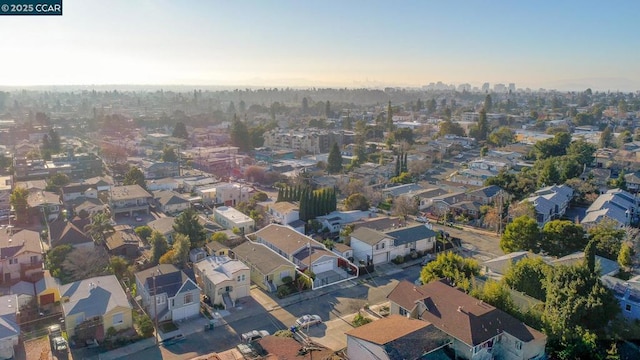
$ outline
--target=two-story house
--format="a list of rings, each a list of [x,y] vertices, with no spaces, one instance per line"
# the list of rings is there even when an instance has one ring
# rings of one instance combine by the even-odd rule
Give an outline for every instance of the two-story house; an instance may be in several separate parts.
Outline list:
[[[621,309],[621,313],[626,319],[633,320],[640,320],[640,283],[638,283],[636,278],[625,281],[609,275],[601,276],[602,283],[609,289],[610,289],[617,300]]]
[[[623,228],[635,222],[638,218],[639,213],[638,208],[638,200],[636,196],[628,192],[621,189],[612,189],[601,195],[589,206],[584,217],[580,223],[587,228],[593,227],[605,220],[611,221],[619,228]]]
[[[250,270],[248,266],[239,260],[233,260],[226,256],[210,256],[194,264],[194,268],[197,281],[204,293],[210,300],[212,304],[222,304],[227,309],[235,307],[236,300],[243,297],[250,296]]]
[[[186,210],[191,207],[190,201],[179,194],[172,191],[161,190],[153,193],[155,206],[160,211],[166,214],[176,214]]]
[[[55,220],[61,211],[62,204],[59,196],[55,193],[47,191],[30,191],[27,200],[31,217],[32,216],[42,217],[48,221]]]
[[[42,272],[43,259],[39,233],[31,230],[21,230],[14,233],[12,228],[0,229],[0,281],[5,284],[10,284],[15,281],[21,280],[32,281],[38,278]]]
[[[232,207],[228,206],[221,206],[214,209],[213,214],[214,220],[220,225],[224,228],[229,230],[238,229],[242,233],[249,233],[254,231],[255,227],[255,222],[252,218],[237,210]]]
[[[318,287],[345,280],[357,276],[358,271],[356,266],[344,258],[330,251],[322,244],[311,238],[296,231],[292,227],[276,224],[271,224],[248,236],[259,243],[263,244],[296,265],[301,272],[309,268],[316,276],[313,285],[314,289]]]
[[[295,221],[299,220],[299,206],[291,202],[285,201],[273,203],[268,206],[267,214],[268,213],[274,222],[284,225],[287,225]]]
[[[106,275],[82,280],[64,285],[60,287],[60,293],[66,331],[69,337],[77,337],[80,342],[90,339],[96,339],[101,342],[106,335],[108,329],[112,327],[117,331],[131,329],[133,325],[132,316],[132,308],[122,287],[114,275]]]
[[[138,185],[125,185],[123,186],[118,186],[114,187],[110,190],[109,203],[109,208],[113,217],[115,217],[119,214],[128,214],[133,217],[134,213],[147,214],[149,213],[149,202],[152,197],[152,195]]]
[[[537,191],[531,196],[522,201],[527,201],[532,203],[536,212],[536,219],[540,227],[543,226],[549,221],[562,217],[565,213],[573,196],[574,192],[573,189],[568,186],[563,184],[564,185],[554,185],[545,187]]]
[[[158,321],[172,320],[176,321],[198,315],[200,307],[200,288],[196,283],[194,273],[190,270],[180,270],[175,265],[169,264],[162,264],[136,273],[135,275],[137,290],[142,299],[142,305],[153,320],[157,318]]]
[[[385,231],[380,231],[364,227],[359,227],[351,233],[351,241],[350,245],[353,250],[353,256],[355,261],[362,262],[366,264],[381,264],[389,262],[399,256],[404,256],[408,255],[413,251],[428,251],[434,248],[437,234],[423,224],[409,227],[402,227]]]
[[[544,334],[528,326],[519,320],[497,308],[472,297],[440,280],[420,286],[415,285],[407,281],[402,281],[386,296],[390,301],[390,313],[422,320],[432,324],[453,339],[448,346],[455,354],[456,358],[475,360],[491,358],[533,360],[546,359],[545,349],[547,338]]]

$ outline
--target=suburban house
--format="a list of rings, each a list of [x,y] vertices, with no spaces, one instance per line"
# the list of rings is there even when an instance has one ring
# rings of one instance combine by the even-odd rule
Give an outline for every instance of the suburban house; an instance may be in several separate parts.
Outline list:
[[[180,188],[180,182],[172,177],[168,177],[170,178],[165,178],[149,180],[146,181],[146,188],[150,191],[161,191],[163,190],[168,191],[172,191]]]
[[[449,192],[441,188],[429,188],[421,191],[416,192],[416,197],[418,200],[418,209],[423,210],[431,206],[434,198],[444,195]]]
[[[18,308],[21,309],[31,306],[35,299],[35,284],[31,282],[24,281],[20,281],[10,287],[10,294],[17,295],[18,304]]]
[[[211,256],[194,264],[196,279],[203,292],[210,300],[212,304],[222,304],[226,310],[235,307],[236,300],[243,297],[250,296],[250,268],[245,264],[238,260],[233,260],[226,256]]]
[[[287,225],[295,221],[299,220],[299,206],[291,202],[285,201],[269,204],[267,212],[270,216],[274,222],[284,225]]]
[[[503,189],[496,185],[489,185],[491,186],[486,186],[479,189],[473,190],[466,193],[467,200],[479,203],[482,205],[486,205],[494,203],[498,198],[503,197],[503,201],[508,199],[510,197]]]
[[[243,186],[242,184],[228,183],[224,183],[216,186],[216,197],[215,204],[223,204],[227,206],[234,206],[242,202],[247,202],[249,201],[254,190],[249,186]]]
[[[0,220],[6,220],[10,214],[11,205],[10,202],[10,197],[12,190],[12,176],[0,176]]]
[[[176,218],[168,216],[166,217],[161,217],[146,224],[154,231],[157,231],[163,235],[164,235],[168,243],[171,244],[173,243],[173,235],[175,231],[173,227]]]
[[[60,301],[60,285],[59,280],[50,275],[49,270],[45,270],[42,278],[35,283],[35,294],[37,301],[38,306],[41,308],[51,307],[56,302]]]
[[[612,189],[601,195],[586,209],[586,214],[581,223],[584,227],[589,228],[594,226],[605,220],[613,221],[618,228],[622,228],[629,225],[637,220],[639,215],[638,208],[638,200],[636,196],[626,191],[619,189]]]
[[[58,217],[62,207],[59,195],[55,193],[47,191],[30,191],[27,199],[30,215],[44,218],[48,221],[54,220]]]
[[[498,280],[506,273],[510,266],[514,265],[520,261],[527,258],[539,258],[542,256],[526,251],[520,251],[516,252],[512,252],[508,254],[491,259],[481,263],[481,269],[485,276]]]
[[[159,162],[149,164],[143,168],[143,172],[145,176],[145,179],[158,179],[162,178],[179,176],[180,170],[179,164],[176,162]]]
[[[246,241],[235,247],[231,251],[234,258],[240,260],[249,267],[251,280],[255,284],[264,290],[271,292],[275,292],[278,286],[285,284],[283,279],[294,279],[296,276],[296,267],[292,262],[281,256],[265,245],[251,241]]]
[[[0,358],[5,359],[13,359],[15,354],[14,347],[18,345],[21,330],[17,320],[17,314],[19,311],[17,295],[5,295],[0,297]]]
[[[354,360],[367,359],[391,360],[396,359],[410,359],[414,360],[426,358],[430,354],[435,358],[448,358],[443,354],[437,357],[435,352],[442,352],[443,348],[452,345],[453,338],[429,322],[394,314],[350,330],[345,333],[347,337],[347,357]]]
[[[332,249],[330,250],[340,256],[345,258],[352,262],[354,261],[353,258],[353,250],[350,246],[343,243],[334,243]]]
[[[545,349],[547,338],[544,334],[530,327],[503,311],[472,297],[441,280],[418,286],[403,280],[386,296],[390,301],[390,313],[426,321],[450,336],[452,340],[448,346],[456,358],[471,359],[471,360],[493,358],[539,360],[546,359]]]
[[[116,186],[111,189],[109,199],[109,208],[113,218],[119,214],[129,214],[129,216],[134,216],[134,213],[140,213],[149,214],[149,200],[153,197],[139,185],[125,185],[123,186]]]
[[[130,225],[117,225],[113,227],[115,231],[107,235],[105,239],[105,245],[110,255],[121,256],[131,258],[135,258],[138,254],[138,250],[141,244],[141,240]]]
[[[573,189],[564,184],[559,186],[555,185],[545,187],[537,191],[531,196],[524,200],[532,203],[536,212],[536,219],[540,227],[543,226],[549,221],[562,217],[565,213],[574,194]]]
[[[352,264],[346,259],[330,251],[321,243],[296,231],[290,227],[277,224],[271,224],[248,236],[252,239],[263,244],[296,265],[300,271],[304,272],[306,269],[310,269],[316,276],[312,287],[323,286],[342,281],[350,278],[357,277],[358,270],[356,266]]]
[[[327,229],[331,233],[336,233],[340,231],[344,226],[372,216],[371,211],[352,210],[350,211],[334,211],[326,215],[321,216],[317,216],[316,219],[322,225],[322,229]]]
[[[108,211],[108,205],[102,203],[99,199],[85,198],[80,198],[65,204],[72,209],[73,213],[79,216],[84,216],[89,217],[95,214]]]
[[[61,188],[62,198],[63,202],[73,201],[79,198],[89,198],[98,199],[98,190],[94,185],[85,183],[71,183]]]
[[[423,224],[407,227],[402,227],[383,232],[365,227],[359,227],[351,233],[351,240],[350,245],[353,250],[353,256],[356,261],[368,264],[381,264],[389,262],[399,256],[406,256],[415,251],[430,251],[435,247],[436,233]]]
[[[0,283],[9,284],[22,280],[33,281],[40,277],[43,271],[43,263],[42,248],[40,242],[40,233],[30,230],[21,230],[13,233],[13,229],[8,228],[0,230]]]
[[[62,245],[70,245],[75,248],[84,247],[93,247],[94,245],[93,239],[83,231],[84,226],[90,223],[90,218],[80,219],[81,218],[76,218],[70,221],[62,218],[59,218],[54,221],[47,223],[48,229],[49,244],[50,248]]]
[[[141,298],[143,307],[152,319],[156,319],[156,313],[158,321],[162,321],[171,320],[176,321],[196,316],[200,313],[200,290],[195,281],[195,277],[191,270],[181,270],[172,264],[161,264],[156,266],[136,273],[135,278],[138,294]]]
[[[596,265],[599,267],[601,276],[607,276],[605,275],[614,276],[619,272],[620,268],[619,264],[615,261],[596,255],[595,258]],[[575,252],[575,253],[567,255],[563,257],[546,261],[549,265],[554,266],[564,265],[565,266],[571,266],[583,263],[585,258],[585,252]]]
[[[247,234],[254,231],[255,227],[255,220],[230,206],[221,206],[213,209],[213,214],[214,220],[224,228],[232,230],[237,228],[242,234]]]
[[[602,276],[601,280],[604,286],[611,290],[615,297],[618,301],[621,309],[621,313],[626,319],[633,320],[640,320],[640,283],[636,281],[636,278],[627,281],[616,278],[612,276]]]
[[[166,214],[176,214],[186,210],[191,207],[190,201],[179,194],[175,192],[171,191],[161,190],[163,191],[157,191],[153,193],[156,209]]]
[[[70,338],[76,338],[81,341],[92,339],[103,340],[109,328],[113,327],[117,331],[132,328],[132,308],[123,289],[114,274],[82,280],[60,286],[60,293],[66,331]]]

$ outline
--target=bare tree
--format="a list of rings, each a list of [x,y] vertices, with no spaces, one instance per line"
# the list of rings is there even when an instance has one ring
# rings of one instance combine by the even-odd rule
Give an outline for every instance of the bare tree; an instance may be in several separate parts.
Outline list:
[[[409,162],[408,164],[408,168],[409,172],[412,176],[412,177],[417,178],[420,176],[424,175],[429,168],[430,168],[432,164],[430,160],[425,159],[423,160],[414,160]]]
[[[416,213],[418,209],[417,202],[414,197],[400,196],[395,198],[393,202],[393,207],[392,212],[394,215],[406,218],[407,215],[411,215]]]
[[[62,265],[62,267],[65,273],[69,274],[70,281],[75,281],[108,274],[109,272],[109,255],[102,246],[92,247],[93,248],[85,247],[75,249],[68,254]]]
[[[536,214],[535,209],[532,203],[528,201],[524,201],[520,202],[515,202],[510,204],[508,212],[510,218],[514,219],[521,216],[525,215],[533,219],[536,219]]]

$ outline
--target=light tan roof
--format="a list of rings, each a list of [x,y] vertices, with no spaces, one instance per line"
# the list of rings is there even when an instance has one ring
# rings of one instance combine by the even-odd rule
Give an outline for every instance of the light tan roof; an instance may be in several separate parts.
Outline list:
[[[284,214],[289,212],[293,210],[299,210],[299,206],[296,204],[287,201],[283,201],[281,202],[277,202],[269,205],[270,208],[278,212],[279,213]]]
[[[396,314],[392,314],[387,317],[353,329],[346,332],[346,335],[354,337],[379,345],[384,345],[394,340],[431,325],[429,322],[416,319],[410,319]]]
[[[276,224],[271,224],[266,227],[254,233],[256,235],[260,238],[276,247],[282,251],[290,255],[297,250],[311,243],[312,246],[318,246],[322,247],[323,245],[312,239],[296,231],[290,227]]]
[[[145,190],[139,185],[126,185],[124,186],[119,186],[111,188],[111,197],[112,201],[116,201],[123,200],[143,198],[149,198],[153,196]]]
[[[232,249],[232,251],[240,261],[241,260],[251,267],[255,268],[263,274],[269,274],[281,266],[289,266],[293,268],[296,266],[291,262],[277,254],[265,246],[251,241],[247,241]]]

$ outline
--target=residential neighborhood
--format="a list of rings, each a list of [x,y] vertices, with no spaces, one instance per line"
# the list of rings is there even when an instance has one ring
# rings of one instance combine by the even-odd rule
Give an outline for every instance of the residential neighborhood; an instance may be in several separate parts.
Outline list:
[[[117,91],[0,91],[0,359],[362,359],[467,360],[640,359],[640,204],[639,200],[640,94],[623,92],[535,90],[497,83],[479,87],[438,83],[419,88],[353,89],[135,90]]]

